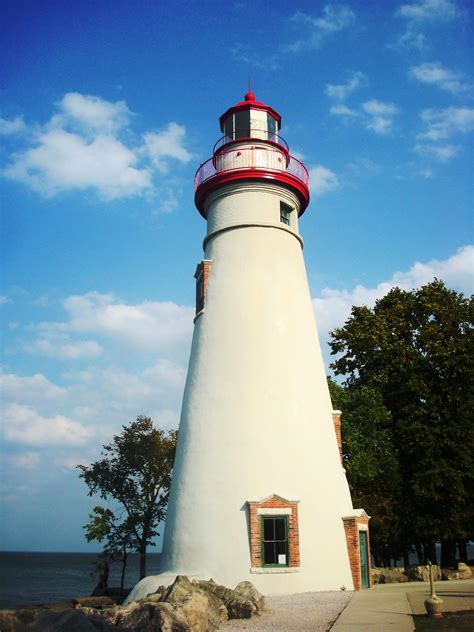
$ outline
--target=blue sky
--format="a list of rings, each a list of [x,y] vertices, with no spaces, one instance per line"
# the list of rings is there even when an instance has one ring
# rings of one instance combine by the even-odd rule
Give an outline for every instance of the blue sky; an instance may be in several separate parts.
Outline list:
[[[3,438],[2,447],[0,548],[11,550],[96,550],[85,543],[81,529],[93,504],[73,466],[95,460],[102,444],[140,413],[152,416],[161,428],[177,427],[192,330],[195,264],[201,259],[205,225],[193,205],[193,176],[219,137],[218,116],[244,96],[250,76],[253,92],[283,115],[282,135],[310,171],[312,200],[301,222],[308,276],[324,348],[330,329],[344,322],[352,304],[371,304],[396,284],[411,290],[436,276],[458,291],[473,292],[472,135],[474,128],[474,76],[469,48],[473,29],[472,3],[459,0],[418,0],[374,2],[214,2],[98,1],[3,1],[2,6],[3,75],[0,120],[0,174],[2,221]]]

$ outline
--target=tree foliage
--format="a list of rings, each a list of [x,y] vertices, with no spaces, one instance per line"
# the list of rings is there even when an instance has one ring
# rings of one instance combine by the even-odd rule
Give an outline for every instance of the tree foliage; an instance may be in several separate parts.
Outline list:
[[[98,495],[105,500],[118,502],[123,509],[123,520],[119,521],[111,511],[100,508],[91,515],[91,522],[86,527],[88,533],[106,538],[120,547],[120,542],[126,541],[127,545],[140,553],[140,579],[146,575],[146,553],[148,545],[153,545],[153,538],[158,535],[157,525],[165,519],[177,436],[176,431],[165,432],[154,428],[152,420],[148,417],[140,416],[128,426],[123,426],[123,432],[119,435],[115,435],[111,443],[103,446],[100,459],[88,466],[79,464],[80,476],[89,488],[88,496]]]
[[[97,541],[103,545],[103,551],[102,558],[106,561],[114,562],[118,560],[122,562],[121,583],[120,588],[123,593],[124,585],[125,575],[129,552],[139,549],[139,541],[134,530],[130,528],[127,519],[122,522],[118,519],[110,509],[99,506],[95,506],[91,514],[89,515],[90,521],[83,527],[86,531],[86,538],[88,542]]]
[[[451,542],[472,537],[473,514],[474,434],[472,422],[473,394],[473,301],[449,289],[439,279],[410,292],[395,287],[372,308],[355,306],[346,324],[332,332],[331,351],[337,356],[332,366],[336,374],[344,375],[352,400],[355,393],[369,392],[390,413],[377,424],[377,441],[388,441],[391,446],[389,452],[396,460],[399,483],[396,508],[400,520],[401,540],[410,541],[432,551],[435,541]],[[370,462],[373,453],[365,447]]]

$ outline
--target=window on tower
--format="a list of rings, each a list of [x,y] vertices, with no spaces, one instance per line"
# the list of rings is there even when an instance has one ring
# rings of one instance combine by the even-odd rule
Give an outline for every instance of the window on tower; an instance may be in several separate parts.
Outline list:
[[[289,566],[288,530],[288,516],[261,516],[262,557],[262,566]]]
[[[290,226],[291,222],[291,214],[293,210],[292,207],[287,204],[283,202],[280,202],[280,221],[285,224],[289,226]]]
[[[295,572],[300,566],[298,505],[299,501],[286,499],[274,494],[259,501],[247,501],[249,516],[249,523],[250,531],[249,536],[251,572],[256,573],[278,573]]]

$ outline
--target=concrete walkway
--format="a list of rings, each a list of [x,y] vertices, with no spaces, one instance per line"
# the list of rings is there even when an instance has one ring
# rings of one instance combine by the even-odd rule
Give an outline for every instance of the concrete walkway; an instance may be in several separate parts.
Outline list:
[[[378,585],[371,589],[354,593],[348,604],[339,616],[330,632],[411,632],[415,630],[412,614],[425,614],[424,601],[429,595],[429,583],[411,583]],[[436,592],[444,601],[443,612],[474,609],[474,579],[436,583]]]

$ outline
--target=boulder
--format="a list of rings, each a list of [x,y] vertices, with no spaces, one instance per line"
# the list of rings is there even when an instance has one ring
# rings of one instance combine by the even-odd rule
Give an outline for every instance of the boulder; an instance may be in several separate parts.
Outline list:
[[[116,605],[112,598],[109,596],[88,596],[84,597],[79,597],[72,600],[72,604],[76,607],[79,606],[83,606],[98,609],[112,607]]]
[[[221,624],[229,618],[249,618],[254,614],[260,614],[264,607],[264,598],[253,586],[250,582],[242,582],[233,590],[217,584],[212,580],[196,580],[190,581],[188,577],[178,576],[170,587],[161,586],[155,591],[139,601],[134,601],[124,606],[111,605],[107,602],[97,601],[103,598],[77,599],[76,607],[95,627],[96,632],[126,632],[213,632],[218,630]],[[90,632],[86,627],[83,632]]]
[[[395,567],[391,568],[381,568],[373,569],[372,577],[374,584],[380,584],[397,583],[408,582],[409,579],[405,573],[405,569],[402,567]]]
[[[418,581],[429,582],[429,565],[422,565],[420,566],[411,566],[406,568],[405,573],[410,581]],[[441,570],[438,565],[432,565],[432,570],[433,580],[436,581],[441,579]]]
[[[221,603],[206,592],[200,588],[199,584],[191,582],[186,576],[178,576],[163,597],[163,601],[171,604],[177,612],[184,616],[193,632],[212,632],[220,627],[221,620]]]
[[[24,624],[21,620],[17,618],[15,611],[11,610],[0,610],[0,632],[22,632],[27,629]]]
[[[29,632],[118,632],[113,627],[99,617],[94,621],[79,609],[70,609],[72,610],[60,612],[45,611],[31,624],[25,629]]]
[[[442,579],[446,581],[469,579],[472,577],[472,571],[469,565],[468,565],[459,561],[457,569],[445,568],[442,569]]]
[[[262,613],[265,607],[265,600],[262,594],[255,588],[251,582],[247,581],[242,581],[236,587],[234,591],[245,598],[249,600],[254,604],[256,612],[255,613],[259,615]]]
[[[472,577],[472,570],[469,565],[466,564],[462,562],[458,562],[458,570],[462,576],[461,579],[467,579]]]
[[[442,571],[442,579],[445,581],[459,580],[461,577],[459,571],[452,569],[447,568],[443,568]]]
[[[116,617],[115,622],[117,632],[117,628],[122,631],[141,632],[194,632],[194,630],[189,624],[182,614],[176,611],[170,603],[148,603],[143,601],[122,608]]]

